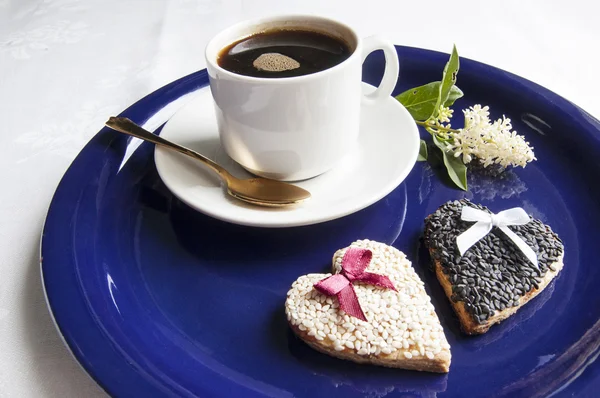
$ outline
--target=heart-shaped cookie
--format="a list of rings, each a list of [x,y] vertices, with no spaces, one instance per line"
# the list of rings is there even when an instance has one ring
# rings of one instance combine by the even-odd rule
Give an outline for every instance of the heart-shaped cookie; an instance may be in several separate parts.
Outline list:
[[[333,281],[338,282],[342,280],[348,285],[343,273],[348,271],[342,261],[348,261],[347,252],[360,249],[372,255],[364,274],[350,283],[355,293],[355,298],[367,321],[351,315],[340,308],[340,296],[324,294],[314,286],[332,277],[332,274],[310,274],[302,276],[295,281],[287,295],[285,309],[288,321],[293,331],[312,348],[332,356],[360,363],[367,363],[391,367],[444,373],[449,371],[451,357],[450,348],[436,313],[422,282],[403,253],[392,247],[375,241],[364,240],[354,242],[350,247],[338,250],[333,257]],[[394,287],[388,287],[375,280],[379,277],[387,277]]]
[[[457,246],[457,237],[473,226],[473,222],[462,221],[462,211],[465,206],[490,214],[489,209],[466,200],[447,202],[425,219],[425,244],[429,249],[437,277],[459,318],[463,331],[468,334],[479,334],[487,332],[491,326],[511,316],[522,306],[539,294],[559,272],[563,266],[564,249],[561,240],[550,228],[539,220],[533,219],[522,225],[509,225],[508,229],[515,234],[533,251],[532,255],[537,258],[538,265],[534,264],[509,236],[495,225],[489,233],[480,239],[461,256]]]

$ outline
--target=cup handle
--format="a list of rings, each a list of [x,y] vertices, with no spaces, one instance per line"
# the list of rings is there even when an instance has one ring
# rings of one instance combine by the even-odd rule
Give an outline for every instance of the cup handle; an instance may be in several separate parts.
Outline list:
[[[379,36],[370,36],[363,39],[363,44],[362,59],[364,63],[367,56],[372,52],[380,49],[384,51],[385,61],[386,61],[384,74],[380,85],[372,92],[364,96],[363,97],[363,103],[371,104],[390,96],[397,83],[399,72],[399,62],[396,50],[393,44],[387,40]]]

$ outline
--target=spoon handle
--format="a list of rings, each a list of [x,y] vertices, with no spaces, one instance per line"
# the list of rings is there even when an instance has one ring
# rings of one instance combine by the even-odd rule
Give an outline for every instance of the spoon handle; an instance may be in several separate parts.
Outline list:
[[[144,129],[136,124],[128,118],[120,117],[110,117],[108,121],[104,124],[112,129],[135,137],[176,151],[198,160],[208,166],[220,175],[223,179],[227,181],[230,175],[225,169],[213,161],[201,154],[185,147],[167,140]]]

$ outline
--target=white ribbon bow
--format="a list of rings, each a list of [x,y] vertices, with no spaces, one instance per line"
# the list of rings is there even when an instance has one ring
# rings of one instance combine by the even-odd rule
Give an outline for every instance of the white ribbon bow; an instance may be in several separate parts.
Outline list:
[[[538,268],[538,261],[536,253],[528,246],[526,242],[509,229],[507,225],[524,225],[531,221],[527,213],[520,207],[505,210],[497,214],[491,214],[484,211],[467,206],[463,206],[461,215],[461,219],[465,221],[475,221],[475,224],[457,237],[457,245],[461,256],[472,246],[489,233],[493,227],[498,227],[508,238],[512,240],[525,256]]]

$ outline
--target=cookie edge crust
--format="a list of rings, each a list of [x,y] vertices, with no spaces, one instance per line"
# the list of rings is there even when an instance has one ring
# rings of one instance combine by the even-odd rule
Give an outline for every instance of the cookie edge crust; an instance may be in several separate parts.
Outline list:
[[[441,264],[438,260],[434,260],[434,249],[429,248],[429,252],[434,264],[436,276],[453,308],[459,319],[462,330],[468,335],[482,334],[486,333],[492,325],[499,323],[513,315],[523,306],[543,291],[553,279],[557,276],[564,266],[564,250],[559,259],[551,265],[557,271],[548,270],[542,279],[538,289],[534,288],[519,298],[519,305],[514,307],[507,308],[501,311],[497,311],[495,315],[489,318],[482,324],[477,323],[474,318],[466,309],[463,301],[452,301],[452,285],[448,276],[443,273]]]
[[[372,364],[386,367],[438,373],[448,373],[451,361],[451,355],[449,350],[442,350],[431,359],[424,357],[407,359],[403,355],[403,351],[396,351],[391,354],[367,355],[359,355],[352,350],[347,348],[341,351],[336,351],[331,343],[324,341],[319,341],[289,322],[288,323],[294,334],[312,348],[319,352],[326,354],[333,357],[350,361],[361,364]]]

